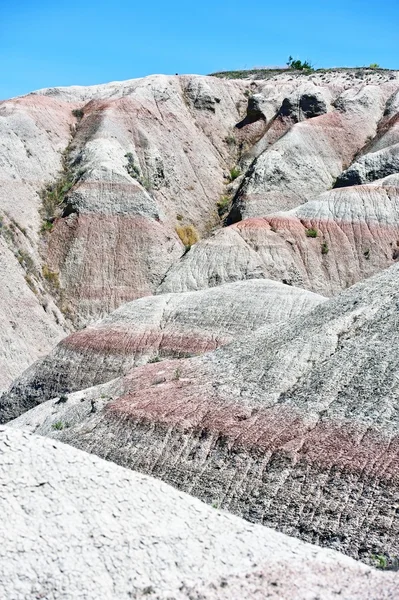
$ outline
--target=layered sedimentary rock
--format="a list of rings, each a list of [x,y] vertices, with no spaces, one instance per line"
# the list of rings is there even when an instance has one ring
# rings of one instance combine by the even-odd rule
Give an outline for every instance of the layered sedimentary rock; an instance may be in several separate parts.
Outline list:
[[[325,299],[321,296],[299,289],[268,280],[253,280],[224,285],[202,291],[160,295],[140,299],[124,305],[103,320],[64,339],[48,356],[34,364],[27,372],[15,380],[11,388],[0,401],[0,422],[4,422],[39,403],[63,394],[100,384],[125,374],[134,366],[160,360],[167,357],[186,357],[210,351],[228,343],[238,336],[266,325],[271,327],[299,314],[304,314]]]
[[[142,598],[251,598],[259,597],[307,599],[310,593],[323,594],[323,598],[365,599],[394,597],[399,591],[397,575],[378,572],[334,551],[317,548],[262,527],[251,525],[237,518],[214,509],[153,479],[121,468],[59,443],[6,428],[0,428],[0,502],[3,520],[0,553],[0,590],[3,598],[23,600],[34,597],[67,599],[81,597],[87,600]]]
[[[45,182],[53,178],[61,164],[61,153],[68,142],[73,117],[69,106],[49,98],[28,96],[0,103],[0,262],[1,278],[0,303],[0,390],[4,388],[32,362],[49,351],[69,330],[43,279],[38,251],[38,233],[40,225],[39,211],[41,204],[39,193]]]
[[[44,403],[11,422],[10,427],[29,427],[37,433],[52,436],[121,464],[156,476],[210,503],[214,503],[248,519],[367,560],[375,553],[395,557],[399,551],[397,510],[398,496],[398,357],[395,351],[398,341],[398,288],[399,266],[394,266],[381,274],[355,286],[309,312],[272,328],[265,326],[214,352],[190,359],[170,360],[135,368],[126,376],[104,385]]]
[[[186,249],[175,231],[178,226],[194,227],[202,238],[218,226],[217,205],[221,198],[233,198],[230,221],[292,208],[331,188],[335,180],[355,160],[353,168],[363,174],[358,182],[363,183],[391,173],[396,168],[394,160],[397,137],[397,73],[330,72],[303,76],[286,72],[262,81],[234,81],[198,76],[165,77],[159,76],[89,87],[52,88],[0,103],[0,162],[2,169],[0,211],[27,232],[28,250],[36,267],[33,284],[44,289],[38,298],[38,306],[55,299],[71,326],[83,326],[127,301],[153,293]],[[56,184],[57,192],[46,209],[46,191]],[[243,172],[233,183],[228,171]],[[67,328],[60,315],[56,316],[64,332]],[[56,323],[49,310],[48,325]]]
[[[366,143],[376,135],[379,122],[383,117],[386,104],[397,85],[388,83],[378,86],[354,86],[328,101],[326,91],[321,90],[313,92],[296,90],[294,98],[286,98],[276,119],[292,116],[295,123],[284,135],[261,153],[252,163],[235,198],[228,221],[233,222],[250,217],[263,216],[273,211],[293,208],[332,187],[340,174],[353,160]],[[310,106],[313,110],[305,111]]]
[[[393,264],[399,258],[399,188],[393,175],[372,184],[340,188],[323,193],[315,199],[289,211],[276,213],[260,218],[249,218],[215,233],[212,237],[195,245],[189,253],[170,269],[158,290],[159,293],[200,289],[217,285],[224,282],[266,277],[308,289],[324,295],[331,296],[361,280]]]

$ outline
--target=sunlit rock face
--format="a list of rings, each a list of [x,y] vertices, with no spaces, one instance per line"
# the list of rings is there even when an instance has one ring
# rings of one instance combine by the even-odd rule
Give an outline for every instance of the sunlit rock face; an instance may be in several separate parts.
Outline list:
[[[271,526],[291,535],[342,551],[368,562],[375,553],[396,556],[399,550],[396,511],[396,497],[399,473],[398,452],[398,357],[395,351],[398,341],[398,265],[310,309],[274,326],[267,324],[212,352],[186,359],[166,359],[161,362],[136,367],[107,383],[42,403],[8,424],[12,428],[27,428],[36,433],[53,437],[127,467],[153,475],[209,503],[213,503],[249,520]],[[12,394],[2,398],[3,410],[17,401]],[[23,381],[15,391],[23,404],[24,390]],[[60,430],[55,425],[58,421],[64,424]]]
[[[381,573],[336,552],[315,547],[258,525],[254,525],[210,507],[152,478],[132,472],[55,441],[6,428],[0,428],[0,473],[1,481],[0,504],[4,521],[2,528],[3,537],[0,552],[0,590],[4,598],[46,597],[64,599],[82,597],[88,600],[107,599],[169,598],[186,599],[288,598],[307,599],[310,593],[322,593],[324,598],[333,598],[338,594],[345,600],[395,597],[398,590],[397,578],[393,574]]]
[[[397,255],[396,242],[398,75],[393,72],[336,72],[303,75],[284,72],[262,80],[234,80],[201,76],[156,76],[89,87],[51,88],[0,103],[0,210],[2,239],[1,268],[7,275],[7,285],[1,290],[0,309],[3,335],[8,341],[1,348],[0,388],[4,389],[28,364],[44,355],[67,333],[102,318],[125,302],[156,293],[196,290],[245,279],[271,278],[329,296],[391,264]],[[306,238],[306,229],[318,229],[318,239]],[[21,310],[16,307],[15,297],[23,298]]]

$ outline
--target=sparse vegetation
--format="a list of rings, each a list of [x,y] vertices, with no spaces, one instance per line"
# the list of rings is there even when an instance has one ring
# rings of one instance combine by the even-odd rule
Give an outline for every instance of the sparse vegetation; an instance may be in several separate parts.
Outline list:
[[[241,174],[241,170],[237,167],[233,167],[229,172],[229,179],[231,182],[238,178]]]
[[[33,280],[31,276],[29,275],[25,275],[24,279],[29,287],[33,292],[35,294],[37,294],[37,291]]]
[[[376,564],[377,568],[382,569],[386,569],[387,567],[388,561],[386,556],[384,555],[373,555],[372,558],[376,561],[377,565]]]
[[[310,229],[306,229],[306,236],[312,238],[316,238],[318,235],[317,229],[313,228],[308,228]]]
[[[161,361],[160,357],[159,356],[155,356],[148,360],[148,364],[157,363]]]
[[[324,241],[322,244],[321,249],[321,253],[324,255],[328,254],[329,250],[329,248],[327,242]]]
[[[18,250],[17,255],[17,259],[20,265],[24,268],[26,272],[31,273],[35,272],[35,267],[34,262],[32,258],[29,253],[23,250]]]
[[[313,66],[310,62],[306,60],[303,63],[301,60],[295,59],[291,56],[290,55],[287,62],[287,66],[292,69],[297,70],[304,71],[309,71],[307,72],[314,71]]]
[[[234,136],[230,134],[231,135],[226,136],[224,141],[225,141],[226,144],[230,146],[236,145],[237,142],[235,137]]]
[[[377,63],[371,63],[369,66],[370,69],[379,69],[380,67],[381,66]]]
[[[42,205],[42,214],[44,218],[44,223],[52,223],[57,215],[59,209],[63,204],[66,196],[77,180],[76,176],[71,173],[64,173],[58,180],[53,183],[47,185],[41,193]],[[45,226],[44,230],[48,230]]]
[[[175,228],[176,232],[187,251],[199,240],[199,236],[197,231],[193,224],[189,224],[191,225],[178,226]]]
[[[73,109],[72,112],[73,116],[79,120],[81,120],[84,116],[84,111],[81,109]]]
[[[181,369],[177,368],[174,373],[173,380],[179,380],[181,376]]]
[[[58,273],[51,270],[49,268],[45,263],[42,267],[42,274],[45,280],[55,288],[58,290],[60,287],[59,277]]]
[[[126,170],[131,177],[139,181],[141,177],[141,172],[139,168],[135,163],[133,154],[130,152],[125,154],[125,157],[127,160]]]
[[[52,424],[52,429],[57,430],[62,430],[64,429],[64,425],[62,421],[59,420]]]
[[[183,220],[183,216],[181,214],[177,214],[176,217],[176,218],[178,221],[182,221]]]
[[[144,177],[139,167],[135,163],[133,154],[130,152],[125,154],[125,157],[127,160],[126,170],[130,176],[141,184],[147,191],[151,191],[152,185],[151,181],[148,177]]]
[[[50,232],[52,231],[54,226],[54,222],[50,220],[46,219],[45,219],[42,224],[40,231],[42,233]]]
[[[217,209],[219,217],[222,217],[228,210],[228,208],[230,204],[231,198],[228,196],[222,196],[218,202],[217,203]]]

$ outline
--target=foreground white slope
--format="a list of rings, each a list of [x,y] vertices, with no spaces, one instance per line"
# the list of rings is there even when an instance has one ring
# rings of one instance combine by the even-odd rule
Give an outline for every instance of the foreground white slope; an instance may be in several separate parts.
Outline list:
[[[399,593],[399,580],[396,574],[379,572],[333,551],[318,548],[215,510],[159,481],[127,470],[55,441],[2,427],[0,431],[0,503],[2,518],[2,542],[0,546],[0,596],[9,600],[23,600],[32,598],[101,600],[141,598],[195,599],[220,598],[312,598],[369,599],[395,598]]]

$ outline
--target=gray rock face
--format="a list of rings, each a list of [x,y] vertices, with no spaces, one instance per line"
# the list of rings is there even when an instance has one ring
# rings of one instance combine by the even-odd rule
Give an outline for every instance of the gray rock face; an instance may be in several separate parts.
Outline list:
[[[378,180],[399,172],[399,143],[372,153],[367,154],[354,163],[351,167],[342,173],[336,182],[335,187],[343,187],[371,182]]]
[[[0,552],[0,594],[9,600],[26,600],[39,596],[49,600],[79,598],[87,600],[142,598],[208,599],[245,597],[250,599],[259,597],[308,599],[310,593],[322,593],[324,598],[365,599],[394,597],[399,591],[398,578],[391,574],[380,573],[335,552],[314,547],[259,526],[254,526],[232,516],[206,506],[198,501],[146,476],[131,472],[59,443],[6,428],[0,428],[0,503],[3,522]]]
[[[237,337],[266,324],[273,326],[299,314],[304,314],[325,299],[321,296],[269,280],[249,280],[220,286],[193,293],[167,294],[140,299],[125,305],[98,323],[65,338],[50,355],[31,366],[0,399],[0,422],[6,422],[39,403],[61,395],[103,383],[124,375],[135,366],[169,357],[184,357],[204,353],[230,342]]]
[[[369,561],[374,554],[397,556],[399,533],[396,515],[398,475],[398,355],[392,350],[398,343],[398,265],[318,306],[304,316],[298,316],[281,325],[261,328],[214,352],[191,359],[166,361],[137,368],[123,378],[70,396],[65,403],[51,399],[8,424],[14,428],[28,427],[37,433],[52,436],[131,468],[149,473],[199,497],[246,518]],[[59,431],[54,428],[54,422],[60,421],[68,426]],[[92,400],[96,403],[97,411],[92,412]]]
[[[318,96],[314,94],[305,93],[296,98],[285,98],[280,109],[279,114],[284,117],[289,117],[297,122],[304,119],[314,118],[326,113],[328,109],[327,105],[323,97]]]

